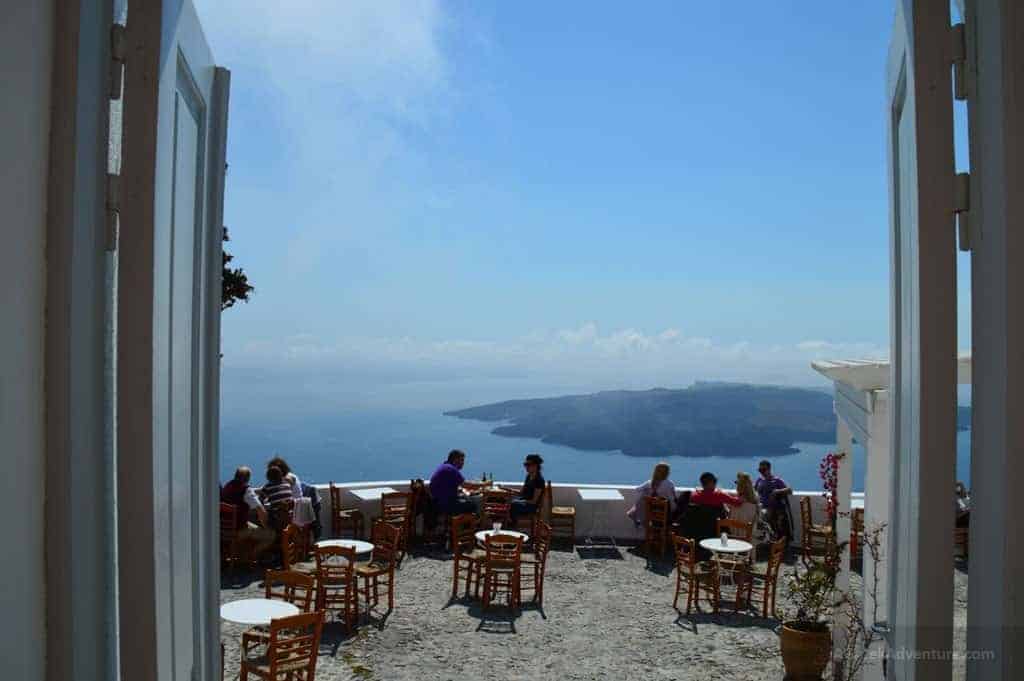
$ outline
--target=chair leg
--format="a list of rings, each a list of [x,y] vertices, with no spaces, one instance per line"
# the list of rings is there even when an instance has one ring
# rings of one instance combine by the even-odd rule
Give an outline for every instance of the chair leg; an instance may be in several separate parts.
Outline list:
[[[453,600],[457,597],[459,576],[459,560],[457,556],[453,560],[453,580],[451,597]],[[467,592],[468,590],[468,574],[467,576]]]

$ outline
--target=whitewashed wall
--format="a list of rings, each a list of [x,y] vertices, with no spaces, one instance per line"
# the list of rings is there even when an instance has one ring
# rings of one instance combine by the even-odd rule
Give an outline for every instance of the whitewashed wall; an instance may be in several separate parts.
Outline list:
[[[578,537],[583,538],[593,533],[601,537],[611,536],[624,541],[639,539],[642,535],[635,529],[631,520],[625,514],[638,497],[634,485],[553,483],[553,505],[574,506],[577,512],[576,531]],[[352,494],[351,490],[380,487],[390,487],[398,491],[408,491],[409,480],[394,481],[346,482],[334,483],[342,489],[342,503],[345,508],[360,508],[369,520],[380,514],[379,501],[364,501]],[[795,491],[791,498],[791,509],[794,521],[795,541],[799,545],[800,538],[799,515],[799,500],[806,496],[812,498],[812,507],[819,521],[824,518],[824,500],[820,492]],[[622,501],[583,501],[577,492],[581,488],[601,488],[618,490],[624,496]],[[317,484],[317,488],[321,499],[321,522],[325,532],[330,533],[330,496],[328,485]],[[516,486],[522,483],[505,481],[496,483],[501,485]],[[854,498],[861,498],[863,494],[854,494]],[[681,491],[689,488],[677,488]]]
[[[6,524],[5,542],[11,549],[0,563],[0,601],[3,605],[3,622],[0,626],[0,657],[5,681],[42,680],[45,669],[43,517],[44,491],[44,395],[43,391],[45,264],[44,260],[53,18],[51,2],[5,2],[0,23],[0,131],[0,205],[0,310],[4,311],[0,337],[0,428],[4,468],[0,491],[7,507],[18,511]]]

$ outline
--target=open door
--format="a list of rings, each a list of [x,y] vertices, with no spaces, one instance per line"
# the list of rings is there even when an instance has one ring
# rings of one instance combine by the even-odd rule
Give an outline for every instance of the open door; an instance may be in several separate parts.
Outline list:
[[[940,681],[951,677],[953,598],[952,516],[951,497],[955,473],[956,373],[956,310],[953,119],[951,72],[951,33],[949,0],[900,0],[893,31],[888,66],[891,271],[891,379],[892,491],[889,536],[888,653],[887,678],[908,681]]]
[[[125,72],[122,181],[123,195],[118,245],[117,392],[118,505],[121,678],[184,681],[218,678],[219,661],[217,604],[219,555],[213,529],[217,496],[217,458],[222,212],[228,73],[216,67],[190,0],[131,0],[125,28]]]

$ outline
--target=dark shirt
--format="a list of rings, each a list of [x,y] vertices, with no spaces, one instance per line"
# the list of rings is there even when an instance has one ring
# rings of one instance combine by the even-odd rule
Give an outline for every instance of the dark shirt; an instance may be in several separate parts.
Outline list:
[[[236,507],[236,526],[240,529],[246,526],[249,511],[248,506],[245,500],[245,494],[249,486],[248,483],[239,482],[238,480],[233,479],[222,485],[220,496],[221,502],[229,504]]]
[[[536,477],[527,476],[520,491],[519,498],[532,502],[537,491],[543,492],[546,483],[541,474],[537,473]],[[540,496],[536,499],[539,503]]]
[[[781,507],[783,500],[781,496],[772,495],[775,490],[785,489],[787,486],[784,480],[778,477],[773,476],[770,478],[761,477],[755,483],[755,490],[758,494],[761,507],[767,509]]]
[[[438,466],[431,476],[429,484],[431,496],[437,507],[443,511],[447,511],[458,496],[458,490],[465,480],[460,470],[452,464],[445,462]]]

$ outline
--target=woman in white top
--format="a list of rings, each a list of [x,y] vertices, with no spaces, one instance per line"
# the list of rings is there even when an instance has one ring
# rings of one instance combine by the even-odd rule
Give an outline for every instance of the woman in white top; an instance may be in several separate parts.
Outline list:
[[[744,501],[740,506],[730,507],[730,518],[751,524],[752,528],[752,535],[755,543],[760,543],[767,535],[767,526],[762,520],[759,502],[750,474],[738,471],[736,481],[737,495]]]
[[[669,465],[664,462],[660,462],[655,465],[651,479],[635,489],[639,497],[627,514],[639,528],[644,522],[644,497],[655,496],[668,499],[670,516],[676,500],[676,492],[674,483],[668,478],[670,471]]]

